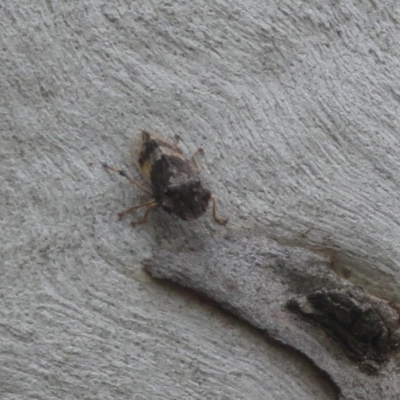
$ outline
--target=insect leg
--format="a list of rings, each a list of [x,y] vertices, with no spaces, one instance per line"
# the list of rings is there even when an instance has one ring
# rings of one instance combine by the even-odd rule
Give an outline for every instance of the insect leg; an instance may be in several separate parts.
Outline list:
[[[107,170],[109,170],[119,174],[120,175],[124,177],[131,183],[141,189],[142,191],[151,196],[153,196],[152,192],[146,188],[141,184],[138,182],[124,171],[115,167],[110,166],[104,163],[103,162],[103,167]]]
[[[195,169],[198,173],[201,171],[201,167],[198,161],[198,156],[203,156],[205,152],[203,148],[198,148],[189,161],[194,167]],[[183,141],[180,135],[175,135],[173,138],[173,143],[182,153]]]
[[[183,140],[182,139],[180,135],[174,135],[172,139],[173,139],[173,142],[176,147],[181,151],[182,151]]]
[[[215,221],[217,223],[221,225],[225,225],[228,223],[229,219],[225,219],[217,217],[216,212],[216,200],[214,196],[211,196],[210,200],[211,200],[213,204],[212,205],[212,214]]]
[[[156,207],[158,206],[158,204],[154,202],[154,204],[150,205],[148,205],[148,207],[144,215],[140,220],[136,221],[132,221],[131,224],[134,227],[140,224],[141,224],[145,223],[151,210]]]
[[[129,213],[131,213],[135,210],[143,207],[147,207],[147,208],[155,206],[157,204],[154,199],[151,200],[147,202],[129,208],[119,213],[118,214],[119,219],[122,219],[123,216]]]
[[[195,168],[198,173],[200,172],[202,168],[198,160],[198,156],[202,156],[206,153],[205,152],[203,148],[199,148],[193,155],[190,160],[190,161]]]

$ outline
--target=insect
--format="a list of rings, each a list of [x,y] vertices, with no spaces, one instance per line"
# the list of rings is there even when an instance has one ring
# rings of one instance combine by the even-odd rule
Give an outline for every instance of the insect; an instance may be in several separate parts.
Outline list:
[[[175,217],[189,221],[197,219],[205,213],[210,202],[212,203],[212,215],[215,222],[221,225],[227,224],[228,219],[218,218],[216,211],[216,200],[211,191],[204,187],[199,176],[200,168],[196,156],[204,151],[200,148],[190,160],[186,159],[179,145],[180,138],[176,135],[174,144],[160,134],[145,130],[141,132],[138,162],[142,174],[149,184],[149,188],[135,180],[123,170],[103,164],[104,169],[113,171],[126,178],[142,191],[151,197],[149,201],[129,208],[118,214],[120,219],[126,214],[131,213],[140,208],[147,208],[144,214],[139,220],[131,222],[133,226],[145,223],[151,210],[159,207]]]

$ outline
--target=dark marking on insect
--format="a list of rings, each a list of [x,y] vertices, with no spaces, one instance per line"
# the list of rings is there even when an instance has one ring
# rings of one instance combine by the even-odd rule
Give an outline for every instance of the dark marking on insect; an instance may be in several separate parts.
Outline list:
[[[221,225],[227,224],[228,219],[219,218],[216,213],[216,200],[209,189],[204,187],[199,176],[200,167],[196,158],[198,154],[204,154],[203,149],[199,149],[190,160],[186,159],[179,145],[181,140],[179,136],[175,136],[173,144],[160,134],[143,130],[141,134],[141,141],[138,159],[139,166],[142,174],[149,184],[149,188],[137,181],[122,170],[103,164],[104,168],[115,172],[126,178],[145,193],[151,197],[149,201],[129,208],[118,214],[119,218],[140,208],[146,208],[145,214],[139,220],[131,222],[133,226],[145,223],[151,210],[159,207],[175,217],[189,221],[197,219],[205,213],[210,202],[212,203],[212,214],[215,222]]]

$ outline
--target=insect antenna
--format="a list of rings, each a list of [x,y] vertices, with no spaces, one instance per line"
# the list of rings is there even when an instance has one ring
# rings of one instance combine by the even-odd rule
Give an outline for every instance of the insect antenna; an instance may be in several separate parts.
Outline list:
[[[138,182],[124,171],[118,168],[112,166],[106,165],[108,164],[103,163],[103,168],[119,174],[120,175],[124,177],[131,183],[136,186],[140,189],[145,193],[152,197],[153,197],[153,193],[142,185],[142,184]]]

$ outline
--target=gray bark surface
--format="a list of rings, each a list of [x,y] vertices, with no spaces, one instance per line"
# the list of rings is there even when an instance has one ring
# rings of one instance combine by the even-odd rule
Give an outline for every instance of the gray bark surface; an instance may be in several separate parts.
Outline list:
[[[139,1],[133,2],[88,0],[77,2],[3,0],[0,5],[0,227],[0,301],[0,398],[5,399],[283,399],[337,399],[338,385],[298,351],[267,339],[263,333],[188,291],[153,280],[143,269],[143,262],[162,247],[178,250],[205,237],[217,239],[228,232],[247,232],[316,250],[332,260],[335,273],[396,305],[400,304],[399,209],[400,132],[399,5],[395,2],[258,1],[232,2]],[[115,213],[146,199],[121,177],[103,171],[102,161],[128,170],[138,178],[130,152],[132,135],[144,127],[158,131],[169,137],[181,135],[189,156],[200,146],[205,149],[202,176],[218,200],[219,214],[231,218],[227,228],[216,226],[209,214],[191,223],[176,220],[159,210],[151,214],[148,224],[132,229],[128,218],[118,222]]]
[[[147,270],[156,278],[167,279],[203,294],[215,301],[222,307],[236,315],[276,340],[301,352],[330,377],[339,390],[340,398],[345,400],[398,399],[400,395],[400,382],[398,353],[399,337],[399,316],[388,303],[366,293],[361,289],[336,276],[329,268],[329,260],[303,248],[283,246],[272,240],[247,234],[200,240],[182,251],[159,250],[146,264]],[[303,303],[300,307],[311,313],[311,304],[318,308],[318,303],[305,303],[302,295],[313,293],[321,294],[321,290],[330,293],[335,300],[321,309],[330,311],[325,315],[318,312],[312,320],[304,320],[298,317],[290,303]],[[391,352],[386,352],[386,346],[379,344],[377,338],[386,341],[385,337],[396,340]],[[325,323],[328,314],[330,318],[330,324]],[[338,336],[339,327],[343,334]],[[370,336],[373,340],[366,340]]]

